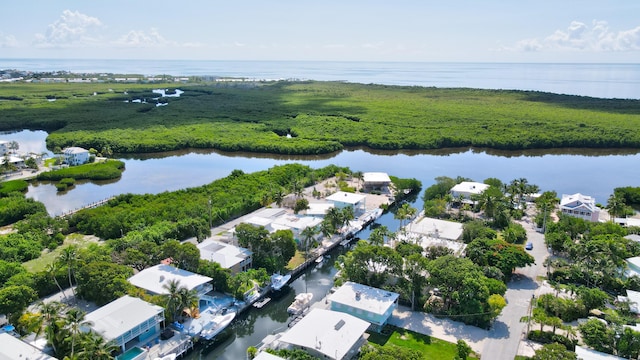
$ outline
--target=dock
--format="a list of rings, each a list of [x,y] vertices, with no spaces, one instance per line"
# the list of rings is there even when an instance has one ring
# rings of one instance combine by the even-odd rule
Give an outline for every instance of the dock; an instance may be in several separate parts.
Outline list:
[[[82,207],[69,211],[60,215],[58,215],[58,217],[63,218],[69,217],[82,210],[99,207],[105,204],[116,197],[117,196],[112,196],[107,198],[106,198],[86,205]]]

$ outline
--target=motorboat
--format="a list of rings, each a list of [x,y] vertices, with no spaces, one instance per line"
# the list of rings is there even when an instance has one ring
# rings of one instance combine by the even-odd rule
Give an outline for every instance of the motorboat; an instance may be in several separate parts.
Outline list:
[[[168,354],[162,357],[157,357],[153,360],[175,360],[177,356],[177,354],[173,353],[169,354]]]
[[[278,291],[288,283],[291,278],[291,274],[282,275],[278,274],[273,274],[271,277],[271,289],[277,291]]]
[[[313,298],[313,293],[301,293],[296,295],[294,302],[286,309],[289,314],[296,315],[301,314],[304,310],[310,307],[312,298]]]
[[[236,312],[231,310],[226,311],[228,312],[217,314],[209,324],[205,325],[200,333],[200,337],[206,340],[210,340],[212,339],[226,328],[236,316]]]

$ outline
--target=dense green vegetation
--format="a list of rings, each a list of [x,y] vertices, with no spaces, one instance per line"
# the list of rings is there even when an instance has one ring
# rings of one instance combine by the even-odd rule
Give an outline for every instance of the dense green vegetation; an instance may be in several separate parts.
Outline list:
[[[16,192],[23,193],[27,191],[28,187],[28,183],[24,180],[9,180],[11,181],[0,182],[0,198],[8,195],[12,192]]]
[[[37,179],[43,181],[43,180],[54,181],[60,181],[64,179],[71,179],[80,180],[84,179],[95,180],[106,180],[118,178],[120,177],[125,165],[124,162],[117,160],[108,160],[104,162],[91,163],[63,168],[38,174]],[[65,184],[68,186],[74,184],[66,180]]]
[[[498,149],[524,149],[570,147],[640,147],[640,134],[636,131],[640,121],[640,102],[636,100],[603,99],[525,91],[423,88],[324,82],[277,82],[236,85],[184,85],[181,97],[156,100],[150,90],[168,85],[122,84],[42,84],[0,83],[0,97],[14,99],[0,102],[0,130],[43,129],[52,132],[46,142],[50,149],[72,145],[100,149],[108,145],[116,153],[154,152],[186,148],[210,148],[231,151],[245,151],[290,154],[311,154],[332,152],[347,146],[364,146],[376,149],[431,149],[447,147],[486,147]],[[168,106],[156,107],[156,101],[167,102]],[[149,103],[131,103],[136,99],[145,99]]]

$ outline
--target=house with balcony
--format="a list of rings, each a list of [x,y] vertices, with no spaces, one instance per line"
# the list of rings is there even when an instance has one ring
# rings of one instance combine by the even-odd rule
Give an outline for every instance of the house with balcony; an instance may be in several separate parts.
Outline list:
[[[331,310],[349,314],[366,321],[370,323],[369,329],[379,332],[387,322],[398,305],[399,294],[353,282],[346,282],[332,294],[328,298]]]
[[[113,341],[124,352],[136,346],[142,346],[160,337],[161,331],[161,323],[165,320],[164,313],[164,308],[149,303],[138,298],[126,295],[86,315],[85,319],[90,325],[82,330],[88,331],[91,330],[102,335],[106,341]]]
[[[200,257],[202,260],[206,260],[219,263],[222,268],[229,269],[232,275],[248,270],[252,264],[252,252],[248,249],[230,244],[210,239],[206,239],[201,243],[197,245],[197,246],[200,251]]]
[[[63,149],[63,155],[65,163],[72,166],[84,164],[89,161],[89,151],[83,148],[79,147],[70,147]]]
[[[563,194],[559,206],[560,211],[565,215],[583,219],[587,221],[595,222],[599,222],[599,209],[596,205],[596,200],[592,197],[578,193],[570,195]]]
[[[128,279],[131,284],[145,290],[152,295],[167,295],[169,292],[167,288],[169,283],[173,281],[178,281],[181,287],[185,287],[189,290],[195,290],[201,298],[214,289],[210,283],[213,279],[209,277],[190,272],[167,264],[159,264],[152,267],[142,270]]]
[[[327,197],[326,196],[326,200],[332,202],[336,208],[341,209],[350,206],[354,209],[354,215],[357,217],[362,214],[366,212],[366,195],[339,191]]]
[[[361,348],[366,342],[365,332],[369,326],[368,322],[350,314],[317,308],[313,309],[278,339],[278,348],[300,349],[320,359],[344,360],[355,358]]]

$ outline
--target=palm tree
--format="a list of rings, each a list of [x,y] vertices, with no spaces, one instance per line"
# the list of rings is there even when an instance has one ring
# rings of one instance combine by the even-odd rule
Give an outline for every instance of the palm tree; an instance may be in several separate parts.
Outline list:
[[[163,288],[167,290],[167,294],[166,295],[167,299],[166,306],[168,312],[174,320],[177,316],[177,312],[180,307],[181,300],[180,291],[181,290],[180,281],[175,279],[170,281],[163,285]]]
[[[370,234],[369,239],[369,243],[372,245],[381,246],[385,244],[385,238],[390,236],[391,234],[386,226],[383,225],[374,229]]]
[[[277,186],[275,190],[272,190],[272,194],[271,195],[273,199],[273,201],[278,205],[276,206],[281,207],[284,200],[285,196],[286,195],[284,190],[281,186]]]
[[[300,233],[302,237],[302,241],[301,245],[305,250],[305,257],[307,256],[306,252],[307,253],[309,246],[315,238],[319,231],[316,227],[305,227],[307,228],[303,229],[301,233]]]
[[[75,277],[74,272],[77,261],[78,261],[77,246],[71,245],[64,248],[59,256],[58,261],[61,263],[66,265],[67,267],[69,285],[72,289],[72,292],[75,299],[75,289],[73,288],[72,275]]]
[[[92,324],[90,321],[86,321],[85,318],[86,312],[76,308],[72,308],[67,311],[65,318],[65,327],[69,332],[71,339],[71,352],[70,356],[73,358],[75,351],[75,346],[77,339],[81,333],[84,327],[90,326]]]
[[[39,310],[38,316],[37,327],[31,330],[35,333],[36,339],[44,329],[46,331],[47,326],[59,319],[59,314],[63,308],[63,304],[56,302],[46,302],[41,301],[36,305]]]
[[[81,338],[82,350],[77,353],[79,358],[95,360],[110,360],[114,358],[111,354],[118,350],[120,348],[112,341],[107,342],[101,335],[91,331],[82,334]]]
[[[406,220],[413,218],[417,212],[416,208],[411,207],[409,203],[403,203],[401,207],[397,209],[396,214],[395,212],[394,218],[400,220],[399,228],[399,232],[403,227],[405,219]]]
[[[196,289],[192,289],[190,290],[185,287],[181,287],[178,292],[178,295],[180,300],[179,304],[180,304],[178,309],[181,311],[186,308],[190,310],[193,317],[195,317],[195,311],[197,311],[199,306],[199,297]]]
[[[360,191],[360,185],[361,181],[363,178],[363,172],[361,171],[357,171],[352,173],[352,177],[356,178],[358,180],[357,185],[357,191]]]
[[[608,198],[608,202],[606,208],[609,212],[611,221],[618,215],[624,214],[624,211],[626,207],[625,203],[623,198],[619,196],[614,193]]]
[[[52,277],[60,292],[64,296],[65,300],[68,300],[67,296],[64,292],[60,284],[57,279],[56,274],[58,269],[57,262],[53,262],[49,264],[48,263],[45,269],[46,273]]]

